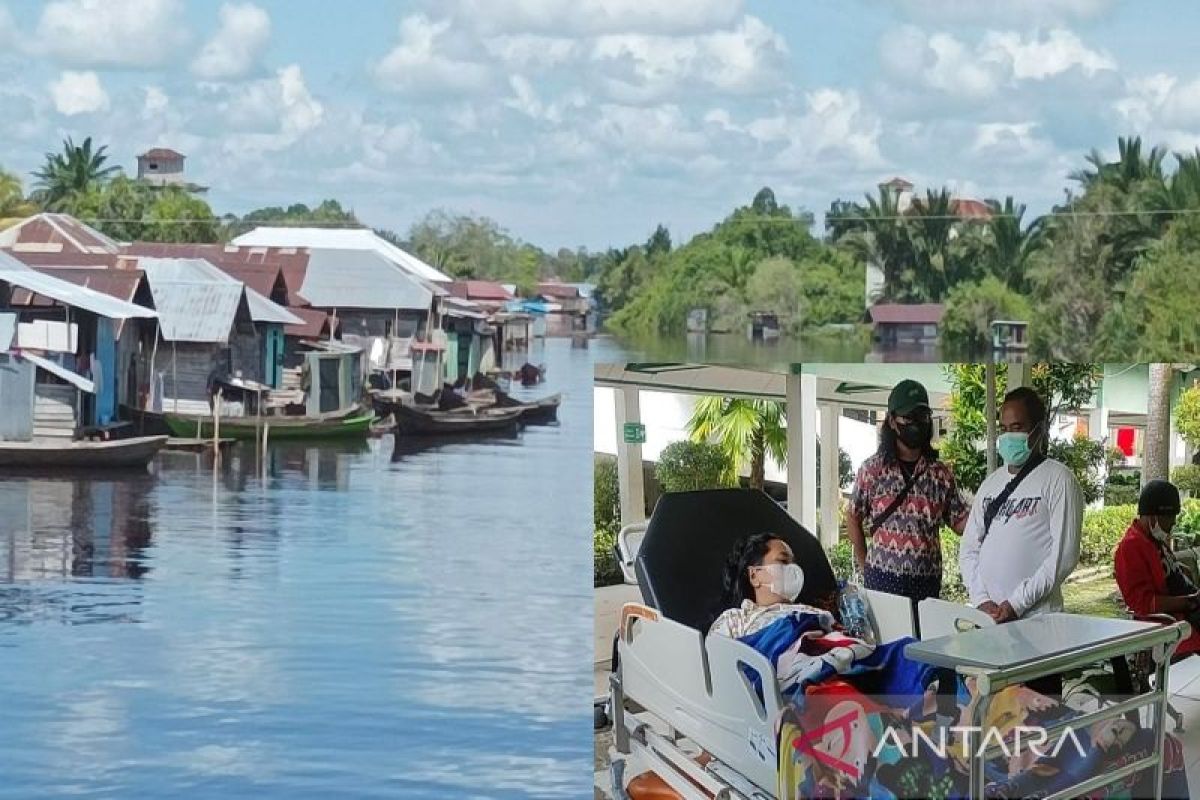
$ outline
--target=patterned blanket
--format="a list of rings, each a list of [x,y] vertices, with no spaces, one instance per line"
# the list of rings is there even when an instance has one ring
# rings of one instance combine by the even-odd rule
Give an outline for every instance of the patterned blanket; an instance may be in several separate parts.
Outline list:
[[[789,800],[804,798],[969,798],[969,755],[996,744],[1003,749],[986,767],[986,798],[1042,797],[1147,756],[1157,747],[1150,731],[1126,717],[1095,723],[1073,733],[1047,734],[1044,729],[1059,720],[1079,716],[1080,712],[1020,685],[1007,688],[993,698],[980,728],[971,728],[977,697],[973,680],[960,681],[951,674],[908,660],[902,653],[908,639],[874,647],[823,627],[797,613],[742,639],[775,663],[787,706],[778,727],[779,797]],[[1190,798],[1181,743],[1168,734],[1164,747],[1163,798]],[[1152,769],[1091,793],[1089,797],[1151,797]]]

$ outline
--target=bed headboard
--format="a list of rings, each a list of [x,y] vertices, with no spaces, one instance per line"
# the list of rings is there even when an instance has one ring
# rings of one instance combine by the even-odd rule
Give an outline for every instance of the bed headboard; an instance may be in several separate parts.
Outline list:
[[[780,505],[762,491],[736,488],[662,494],[656,505],[634,564],[644,601],[675,621],[700,629],[707,623],[722,592],[722,572],[735,543],[748,534],[770,531],[790,545],[806,575],[799,602],[827,608],[838,587],[827,556],[817,539],[790,516]]]

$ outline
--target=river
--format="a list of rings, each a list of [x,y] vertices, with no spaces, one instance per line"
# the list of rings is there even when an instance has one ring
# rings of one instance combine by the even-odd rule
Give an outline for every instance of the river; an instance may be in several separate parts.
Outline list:
[[[0,798],[403,798],[588,796],[591,783],[591,563],[592,363],[619,353],[607,339],[584,351],[550,339],[530,359],[547,363],[547,383],[530,393],[566,392],[558,427],[527,428],[518,437],[396,453],[390,436],[356,445],[272,445],[264,472],[250,448],[231,452],[216,471],[205,456],[164,452],[146,474],[0,478],[0,759]]]

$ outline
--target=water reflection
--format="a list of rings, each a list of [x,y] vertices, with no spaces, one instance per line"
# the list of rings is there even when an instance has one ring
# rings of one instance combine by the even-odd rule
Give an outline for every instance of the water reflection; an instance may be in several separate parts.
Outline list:
[[[143,555],[151,540],[149,488],[154,484],[150,475],[133,473],[99,480],[85,475],[66,478],[8,477],[0,481],[0,583],[55,580],[67,578],[142,578],[148,568]]]

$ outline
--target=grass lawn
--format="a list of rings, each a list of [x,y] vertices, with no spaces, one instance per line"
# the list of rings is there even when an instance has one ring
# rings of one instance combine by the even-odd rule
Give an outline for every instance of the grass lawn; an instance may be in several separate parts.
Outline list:
[[[1063,588],[1065,612],[1105,617],[1125,617],[1125,612],[1120,601],[1115,579],[1110,575],[1067,583]]]

